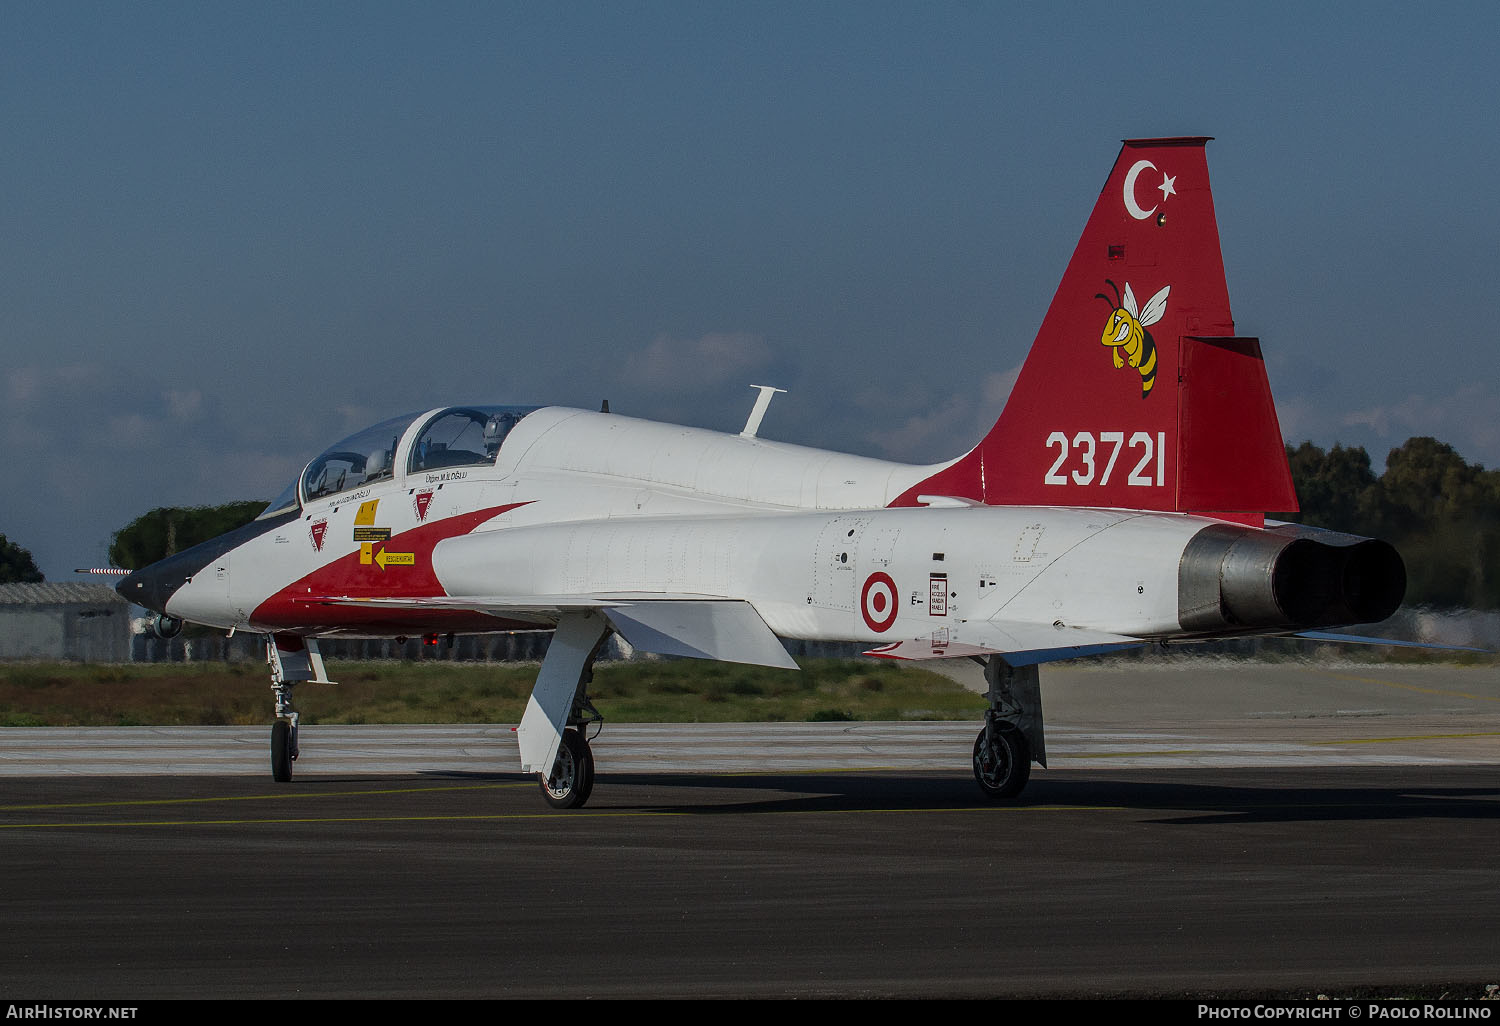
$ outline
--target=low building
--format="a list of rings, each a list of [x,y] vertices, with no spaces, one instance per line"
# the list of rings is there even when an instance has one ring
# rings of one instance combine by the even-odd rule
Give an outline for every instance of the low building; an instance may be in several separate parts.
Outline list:
[[[130,605],[106,585],[95,583],[41,583],[0,584],[0,660],[67,660],[85,662],[125,662],[131,659]]]

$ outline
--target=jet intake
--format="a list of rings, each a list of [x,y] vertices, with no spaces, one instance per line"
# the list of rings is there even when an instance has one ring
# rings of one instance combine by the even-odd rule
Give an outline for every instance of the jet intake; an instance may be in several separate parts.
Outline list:
[[[1230,629],[1259,630],[1269,628],[1309,629],[1383,621],[1396,611],[1404,595],[1406,579],[1404,563],[1394,547],[1384,541],[1299,527],[1262,530],[1217,523],[1198,532],[1186,546],[1179,567],[1179,621],[1184,630],[1214,632]]]
[[[182,632],[184,623],[181,619],[160,613],[151,619],[152,632],[158,639],[167,640],[174,638]]]

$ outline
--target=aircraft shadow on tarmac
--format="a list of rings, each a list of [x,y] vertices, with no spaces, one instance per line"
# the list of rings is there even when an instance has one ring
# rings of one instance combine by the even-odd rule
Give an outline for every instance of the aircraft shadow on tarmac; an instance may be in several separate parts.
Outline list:
[[[873,811],[967,811],[1015,814],[1111,809],[1151,814],[1146,822],[1185,825],[1433,819],[1455,820],[1500,818],[1500,786],[1474,787],[1472,767],[1366,767],[1334,773],[1292,769],[1159,771],[1159,779],[1112,779],[1068,771],[1036,777],[1022,798],[1003,804],[985,798],[965,779],[942,773],[819,772],[751,774],[651,773],[600,773],[599,788],[584,814],[659,812],[681,815],[715,815]],[[522,775],[444,772],[423,775],[448,778],[526,781]]]

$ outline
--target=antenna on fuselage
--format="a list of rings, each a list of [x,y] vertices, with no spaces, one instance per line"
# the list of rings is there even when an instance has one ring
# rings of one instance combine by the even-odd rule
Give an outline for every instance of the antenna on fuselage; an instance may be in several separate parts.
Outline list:
[[[606,414],[610,412],[609,404],[609,400],[607,398],[603,399],[600,412]]]
[[[759,393],[745,426],[739,436],[746,438],[755,438],[773,395],[777,393],[783,393],[787,390],[765,385],[752,385]]]

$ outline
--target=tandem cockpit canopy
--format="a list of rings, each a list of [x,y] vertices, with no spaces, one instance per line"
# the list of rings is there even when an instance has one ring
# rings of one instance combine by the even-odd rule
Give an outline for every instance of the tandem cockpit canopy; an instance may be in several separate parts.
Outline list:
[[[404,460],[404,474],[451,468],[494,465],[503,442],[515,424],[539,406],[478,406],[448,408],[431,414],[411,413],[384,421],[339,441],[310,462],[299,477],[259,515],[263,518],[297,508],[304,504],[393,477],[399,460]]]

